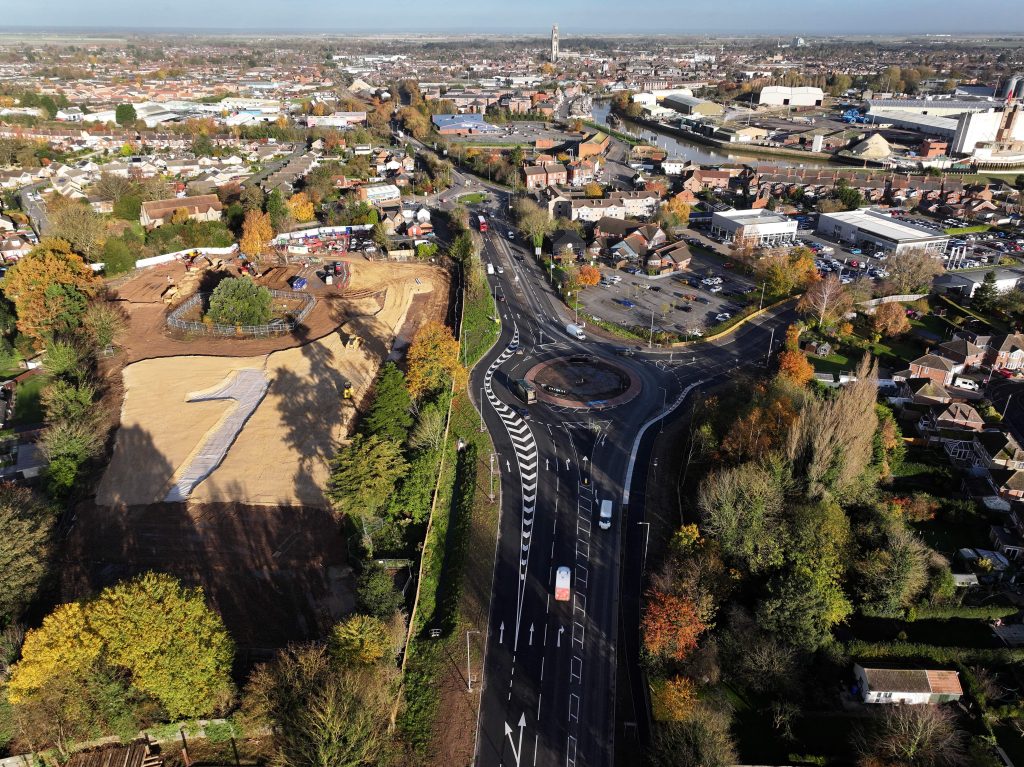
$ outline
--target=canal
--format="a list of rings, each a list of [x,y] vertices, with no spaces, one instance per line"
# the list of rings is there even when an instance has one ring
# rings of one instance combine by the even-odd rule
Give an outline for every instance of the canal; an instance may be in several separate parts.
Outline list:
[[[678,157],[703,165],[747,164],[752,166],[763,165],[806,168],[835,167],[827,162],[818,160],[805,161],[783,156],[754,156],[722,151],[712,147],[690,142],[675,136],[655,131],[648,127],[624,119],[624,128],[626,132],[643,138],[646,142],[658,145],[669,152],[669,156],[674,158]],[[594,100],[592,111],[594,122],[607,126],[607,118],[611,109],[611,102],[607,100]]]

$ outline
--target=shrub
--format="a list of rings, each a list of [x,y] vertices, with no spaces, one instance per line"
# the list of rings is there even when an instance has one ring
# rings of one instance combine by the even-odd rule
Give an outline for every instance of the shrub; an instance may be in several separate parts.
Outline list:
[[[228,325],[265,325],[272,317],[272,296],[267,288],[256,284],[248,277],[225,279],[218,284],[211,296],[208,315],[216,323]]]

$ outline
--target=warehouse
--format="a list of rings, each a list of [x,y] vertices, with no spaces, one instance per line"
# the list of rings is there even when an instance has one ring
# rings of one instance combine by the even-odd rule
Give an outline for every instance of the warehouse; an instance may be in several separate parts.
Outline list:
[[[809,87],[766,86],[761,91],[758,104],[774,106],[813,107],[822,105],[824,98],[824,94],[821,88]]]
[[[765,209],[752,209],[750,210],[731,210],[713,213],[711,227],[712,235],[726,242],[733,242],[741,246],[768,247],[795,244],[797,232],[797,221]]]
[[[944,253],[950,240],[949,236],[937,233],[933,230],[896,220],[882,210],[866,209],[833,213],[821,213],[816,231],[820,235],[844,244],[892,253],[898,253],[914,249],[919,249]]]
[[[894,112],[912,113],[943,117],[955,117],[963,113],[985,111],[999,105],[990,99],[969,100],[953,99],[866,99],[865,103],[868,115],[882,115]]]
[[[917,131],[925,135],[943,138],[948,140],[953,139],[956,133],[958,124],[957,120],[952,118],[910,112],[890,111],[880,114],[870,114],[871,120],[873,125],[888,125],[899,128]]]
[[[666,97],[662,102],[663,106],[685,115],[690,115],[704,117],[721,117],[724,113],[724,107],[717,103],[690,96],[675,94]]]

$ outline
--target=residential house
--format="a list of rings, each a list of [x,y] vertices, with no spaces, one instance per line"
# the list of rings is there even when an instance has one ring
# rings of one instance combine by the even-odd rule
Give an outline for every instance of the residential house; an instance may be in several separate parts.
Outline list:
[[[147,228],[153,228],[161,225],[168,221],[176,210],[184,210],[190,219],[197,221],[212,221],[220,219],[223,206],[217,195],[210,194],[192,197],[173,198],[146,202],[142,203],[140,215],[140,223]]]
[[[551,234],[550,241],[552,257],[556,259],[574,260],[585,256],[586,244],[579,234],[570,229],[564,229]]]
[[[955,374],[963,371],[963,366],[941,355],[928,353],[910,362],[909,370],[894,374],[894,379],[901,380],[908,380],[912,378],[926,378],[945,386],[950,385]]]
[[[936,349],[936,353],[966,368],[972,368],[981,365],[984,359],[985,349],[965,338],[958,337],[939,345]]]
[[[684,242],[667,243],[657,247],[647,254],[646,267],[649,272],[665,273],[682,270],[689,267],[692,257],[688,245]]]
[[[856,663],[854,670],[862,700],[870,704],[905,704],[909,705],[936,704],[959,701],[963,694],[957,671],[922,669],[900,669],[864,667]]]
[[[993,367],[1017,370],[1024,368],[1024,336],[1015,333],[991,337],[988,342],[985,357],[985,362]]]

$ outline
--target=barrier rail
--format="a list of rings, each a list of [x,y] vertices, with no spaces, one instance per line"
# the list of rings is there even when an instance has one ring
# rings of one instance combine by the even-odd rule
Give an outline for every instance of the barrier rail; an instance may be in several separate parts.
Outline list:
[[[315,298],[311,295],[295,291],[269,290],[274,298],[303,300],[304,306],[292,320],[278,320],[262,325],[226,325],[210,322],[198,322],[181,319],[182,315],[195,308],[209,298],[210,293],[196,293],[171,312],[166,321],[169,327],[185,332],[205,335],[224,336],[237,336],[241,335],[261,337],[280,335],[293,332],[309,314],[315,304]]]

